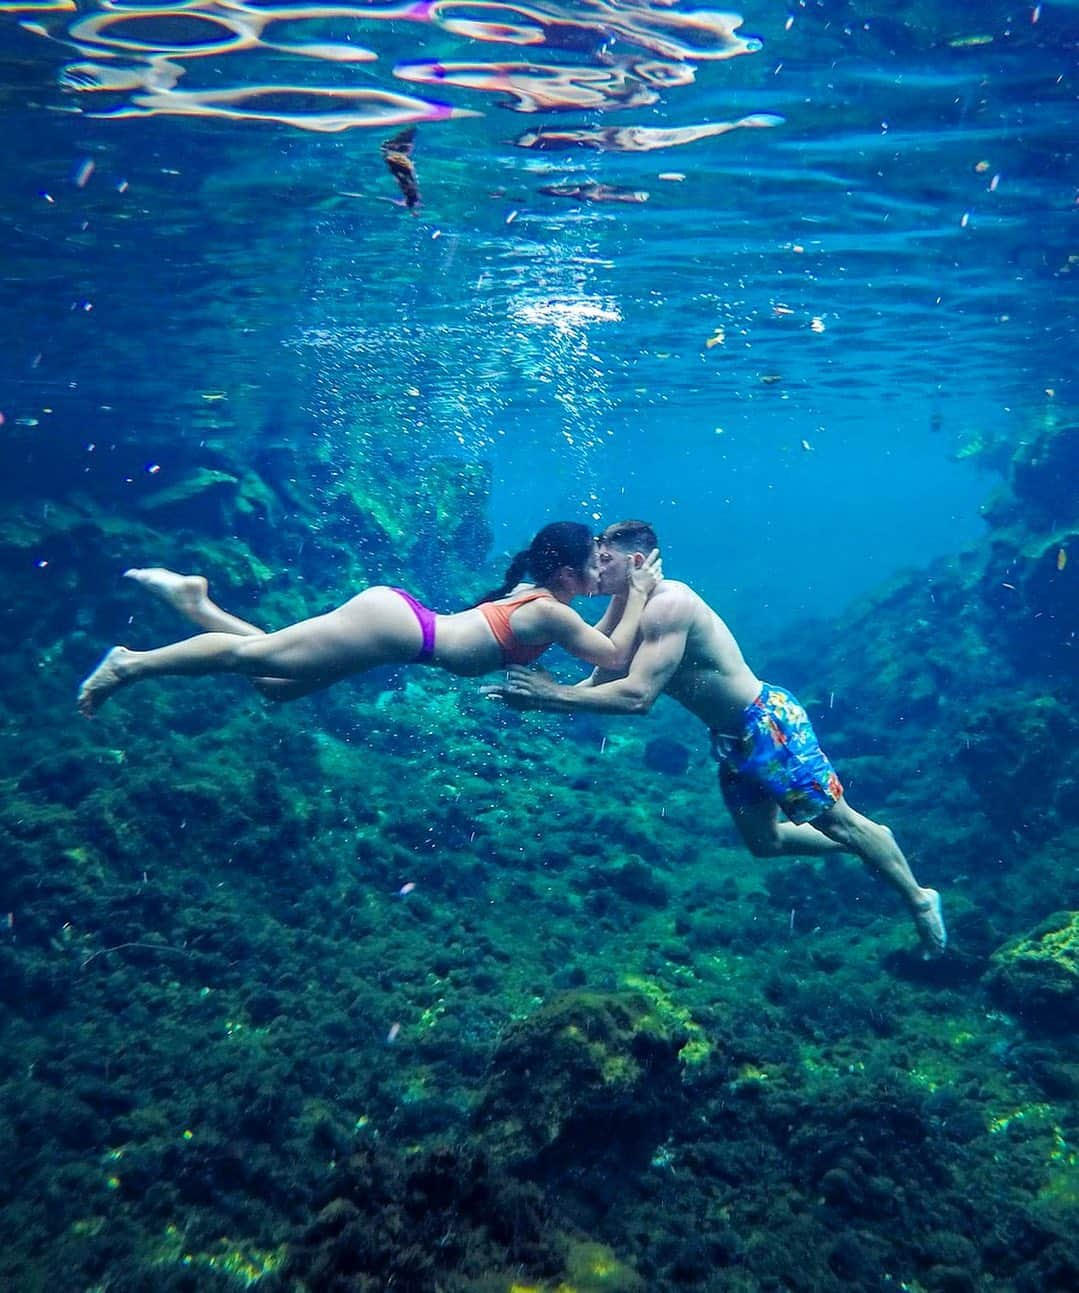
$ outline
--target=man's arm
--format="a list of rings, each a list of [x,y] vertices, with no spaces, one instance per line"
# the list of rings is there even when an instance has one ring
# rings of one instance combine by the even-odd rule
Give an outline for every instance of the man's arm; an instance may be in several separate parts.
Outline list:
[[[549,674],[517,668],[509,669],[505,683],[483,689],[486,694],[518,708],[553,710],[565,712],[585,711],[640,715],[648,712],[680,664],[684,654],[689,626],[689,609],[670,605],[654,610],[650,604],[641,623],[641,642],[624,677],[604,682],[589,681],[586,685],[568,686],[557,683]]]

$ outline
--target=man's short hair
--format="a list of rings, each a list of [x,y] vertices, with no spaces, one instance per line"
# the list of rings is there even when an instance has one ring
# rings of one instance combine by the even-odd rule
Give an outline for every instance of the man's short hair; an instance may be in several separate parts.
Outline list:
[[[655,531],[650,524],[641,520],[626,520],[609,525],[598,537],[601,544],[617,548],[621,551],[649,553],[659,546]]]

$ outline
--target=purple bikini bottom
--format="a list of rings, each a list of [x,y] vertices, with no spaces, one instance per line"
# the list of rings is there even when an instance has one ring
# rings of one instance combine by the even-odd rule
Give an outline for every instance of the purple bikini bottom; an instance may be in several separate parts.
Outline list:
[[[390,590],[398,594],[411,608],[421,628],[422,640],[421,648],[415,659],[415,663],[429,663],[433,658],[435,646],[435,631],[436,613],[423,605],[404,589],[395,587]]]

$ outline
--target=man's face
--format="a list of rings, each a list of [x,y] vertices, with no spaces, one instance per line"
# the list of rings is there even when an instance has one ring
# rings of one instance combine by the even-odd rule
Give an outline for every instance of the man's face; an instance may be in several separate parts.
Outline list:
[[[599,562],[599,592],[604,595],[615,595],[626,591],[628,587],[630,567],[633,562],[633,554],[626,553],[617,548],[608,546],[601,541],[598,548]]]

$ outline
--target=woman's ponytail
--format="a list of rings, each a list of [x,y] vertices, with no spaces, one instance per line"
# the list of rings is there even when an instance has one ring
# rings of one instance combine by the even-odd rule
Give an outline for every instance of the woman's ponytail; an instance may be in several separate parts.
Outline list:
[[[506,572],[502,585],[481,597],[474,605],[501,599],[529,573],[541,584],[549,580],[563,567],[568,567],[582,577],[595,548],[595,541],[588,527],[576,522],[553,522],[542,528],[534,538],[529,548],[517,553]]]
[[[501,599],[521,581],[528,570],[531,557],[531,549],[524,549],[515,555],[506,571],[501,585],[480,597],[473,606]]]

